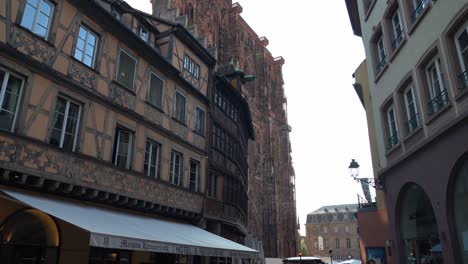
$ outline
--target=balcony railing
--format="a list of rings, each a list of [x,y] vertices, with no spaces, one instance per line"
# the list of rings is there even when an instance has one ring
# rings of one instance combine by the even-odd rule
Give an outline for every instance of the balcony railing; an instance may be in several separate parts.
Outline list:
[[[398,36],[397,36],[392,44],[392,46],[393,50],[397,50],[395,49],[399,48],[405,37],[404,30],[400,31],[402,32],[399,32]]]
[[[415,7],[413,12],[411,16],[413,20],[414,21],[422,12],[425,9],[429,2],[429,0],[420,0],[417,6]]]
[[[408,127],[410,132],[414,130],[420,126],[419,114],[416,114],[408,120]]]
[[[386,56],[382,58],[382,59],[376,67],[377,71],[377,73],[381,72],[384,66],[386,65],[387,61]]]
[[[359,209],[370,208],[375,208],[377,207],[376,202],[371,201],[367,201],[367,199],[363,197],[358,194],[358,207]]]
[[[395,133],[391,135],[388,139],[388,149],[390,149],[397,145],[399,142],[399,134],[400,133],[396,132]]]
[[[428,103],[429,113],[428,112],[429,115],[433,114],[437,112],[446,105],[449,103],[448,94],[446,89],[443,90]]]
[[[463,86],[462,88],[467,88],[468,86],[468,70],[467,70],[463,72],[459,75],[460,80],[461,79]]]

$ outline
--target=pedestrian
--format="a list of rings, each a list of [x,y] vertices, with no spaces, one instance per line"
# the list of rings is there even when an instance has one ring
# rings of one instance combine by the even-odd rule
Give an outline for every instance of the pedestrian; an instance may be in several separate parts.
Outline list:
[[[375,260],[371,259],[367,261],[367,264],[376,264]]]

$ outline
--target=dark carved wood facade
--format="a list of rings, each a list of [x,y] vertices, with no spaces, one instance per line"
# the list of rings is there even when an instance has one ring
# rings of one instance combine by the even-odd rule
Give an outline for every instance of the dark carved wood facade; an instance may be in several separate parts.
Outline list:
[[[207,213],[206,217],[212,221],[219,222],[219,228],[220,234],[244,244],[244,239],[248,232],[247,228],[248,206],[248,171],[247,160],[249,139],[253,139],[253,130],[248,102],[242,97],[240,88],[244,74],[232,65],[218,70],[214,78],[214,85],[211,94],[211,107],[210,128],[211,132],[209,154],[208,195],[206,202]],[[228,222],[228,225],[222,223]]]
[[[282,68],[284,61],[281,57],[274,58],[267,48],[269,40],[264,37],[259,37],[241,16],[242,6],[230,0],[205,0],[201,1],[187,0],[152,0],[154,15],[183,24],[208,48],[217,59],[218,67],[226,65],[234,58],[238,67],[247,73],[255,73],[256,81],[242,84],[242,94],[247,100],[250,107],[255,134],[255,141],[249,142],[248,213],[248,230],[254,237],[262,242],[266,257],[285,257],[297,255],[296,241],[297,221],[295,199],[295,176],[292,164],[289,134],[291,128],[288,124],[286,109],[287,102],[285,97],[283,85]]]

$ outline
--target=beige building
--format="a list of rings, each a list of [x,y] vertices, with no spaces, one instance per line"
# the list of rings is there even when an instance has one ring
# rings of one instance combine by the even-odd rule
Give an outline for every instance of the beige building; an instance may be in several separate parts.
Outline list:
[[[373,113],[370,124],[375,130],[375,139],[378,156],[377,176],[384,186],[384,195],[388,216],[389,236],[382,251],[382,258],[391,256],[394,263],[468,263],[468,216],[466,208],[468,201],[468,141],[466,137],[468,130],[468,96],[468,4],[466,0],[439,1],[431,0],[415,0],[367,1],[346,0],[348,11],[354,33],[362,38],[366,55],[369,90],[371,102],[367,111]]]
[[[330,256],[329,250],[333,251],[332,256],[333,260],[360,259],[360,252],[358,228],[356,216],[358,209],[358,204],[347,204],[343,205],[338,205],[324,206],[308,214],[306,224],[306,238],[307,252],[309,256],[326,257]]]

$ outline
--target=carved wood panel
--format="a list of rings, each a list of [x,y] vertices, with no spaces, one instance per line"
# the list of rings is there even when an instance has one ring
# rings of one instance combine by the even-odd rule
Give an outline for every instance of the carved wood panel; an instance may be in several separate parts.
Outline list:
[[[98,189],[149,201],[159,204],[194,212],[200,212],[202,207],[203,197],[182,188],[174,187],[168,184],[153,180],[148,179],[141,175],[137,175],[137,173],[120,170],[113,166],[100,162],[96,162],[90,159],[66,153],[60,150],[41,143],[33,142],[2,133],[0,136],[0,166],[3,168],[32,175],[39,176],[72,184],[78,184],[82,186]]]

